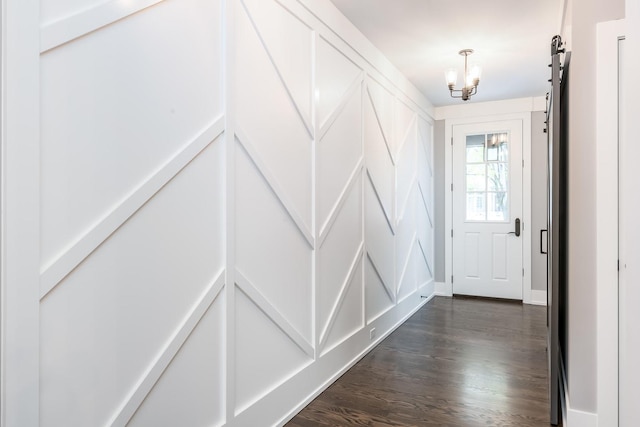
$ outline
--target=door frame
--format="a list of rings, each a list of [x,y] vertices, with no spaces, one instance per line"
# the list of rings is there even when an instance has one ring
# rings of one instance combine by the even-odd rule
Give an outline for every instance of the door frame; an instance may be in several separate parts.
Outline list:
[[[522,120],[486,121],[470,124],[458,124],[453,126],[453,158],[452,162],[454,191],[452,195],[453,209],[452,225],[454,229],[452,267],[454,280],[452,287],[454,294],[458,294],[474,296],[511,299],[521,301],[523,297],[523,241],[521,232],[516,236],[509,236],[516,227],[516,221],[522,221],[523,202],[522,198],[523,170],[522,163],[523,159]],[[483,137],[496,132],[509,134],[507,196],[508,215],[505,221],[486,219],[479,221],[467,221],[465,189],[466,140],[470,134]],[[501,280],[493,277],[495,265],[493,250],[495,236],[503,236],[505,246],[505,275]],[[476,234],[479,238],[476,258],[477,277],[466,277],[469,252],[465,249],[467,233]],[[489,187],[486,183],[485,213],[489,212],[491,203],[488,195]],[[490,162],[486,156],[482,163],[485,167]]]
[[[619,222],[619,205],[622,201],[619,185],[619,157],[625,141],[620,139],[619,82],[619,41],[624,39],[625,31],[624,19],[597,24],[596,133],[596,215],[597,325],[597,395],[598,421],[599,425],[618,426],[619,372],[619,314],[619,286],[623,285],[618,276],[619,242],[619,226],[624,225]],[[612,150],[612,143],[616,144],[616,149]]]
[[[637,181],[637,172],[633,163],[640,153],[640,148],[634,140],[640,131],[640,124],[636,119],[640,109],[637,103],[640,88],[636,85],[626,84],[621,94],[622,100],[622,133],[621,148],[624,153],[621,164],[620,213],[621,222],[620,241],[620,258],[621,262],[620,277],[619,334],[620,338],[619,357],[620,376],[619,415],[621,426],[639,425],[640,413],[637,409],[638,386],[640,382],[640,371],[636,368],[640,347],[640,334],[637,329],[637,305],[640,298],[640,289],[637,285],[640,281],[640,226],[634,216],[640,209],[640,188],[631,184]],[[625,52],[637,52],[640,45],[640,3],[627,0],[625,14],[626,30]],[[626,54],[623,66],[625,78],[629,81],[631,76],[636,76],[640,68],[640,59],[635,54]]]
[[[531,112],[545,109],[539,108],[541,101],[544,106],[544,98],[538,99],[528,98],[498,103],[474,104],[467,106],[462,117],[449,118],[445,120],[445,247],[445,289],[442,294],[452,296],[453,292],[452,276],[453,272],[453,240],[452,236],[453,222],[453,199],[451,190],[453,182],[453,127],[457,125],[467,125],[493,121],[522,120],[522,151],[524,164],[523,175],[522,222],[523,266],[524,270],[523,283],[523,303],[541,305],[546,305],[546,292],[538,294],[532,298],[531,281],[531,138]],[[487,110],[492,108],[498,110],[497,114],[485,115]],[[512,113],[499,112],[500,109],[522,112]]]

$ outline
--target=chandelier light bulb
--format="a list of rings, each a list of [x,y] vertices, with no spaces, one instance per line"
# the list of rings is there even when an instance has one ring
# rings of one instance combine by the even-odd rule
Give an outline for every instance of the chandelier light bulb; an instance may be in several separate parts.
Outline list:
[[[456,98],[460,98],[464,101],[469,100],[471,96],[477,93],[477,88],[479,84],[481,74],[481,70],[480,66],[474,64],[470,70],[468,64],[468,56],[473,53],[473,49],[464,49],[458,52],[462,56],[464,56],[464,62],[463,87],[460,89],[455,89],[457,82],[457,70],[452,68],[445,71],[445,77],[448,88],[452,97]]]
[[[476,64],[474,64],[471,68],[471,70],[469,74],[472,78],[475,83],[476,87],[479,82],[481,76],[482,70],[480,66]]]
[[[455,68],[451,68],[445,71],[445,78],[448,86],[452,89],[454,88],[457,83],[458,72]]]

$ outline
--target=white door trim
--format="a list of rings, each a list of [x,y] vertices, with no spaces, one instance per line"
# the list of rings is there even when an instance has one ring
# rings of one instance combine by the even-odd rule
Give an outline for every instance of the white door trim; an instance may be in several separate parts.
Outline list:
[[[531,219],[531,111],[507,114],[450,119],[445,119],[445,283],[447,296],[453,294],[452,278],[453,264],[453,241],[451,234],[453,223],[453,198],[450,190],[453,183],[453,152],[452,148],[453,126],[458,125],[478,123],[490,121],[517,120],[522,120],[523,144],[522,150],[524,163],[523,178],[523,208],[522,215],[523,227],[522,231],[523,243],[523,265],[525,272],[523,279],[523,303],[531,304],[531,229],[530,225]]]
[[[625,34],[624,20],[598,23],[597,30],[596,132],[596,215],[597,325],[597,394],[598,424],[604,426],[618,426],[618,351],[619,347],[618,336],[618,244],[619,227],[618,218],[618,185],[619,169],[618,165],[619,123],[619,101],[618,96],[619,64],[618,51],[620,38]]]
[[[619,289],[620,293],[619,312],[619,335],[620,339],[619,354],[619,420],[622,427],[640,425],[640,413],[638,409],[638,393],[640,382],[640,372],[637,362],[640,351],[640,334],[637,327],[638,323],[637,305],[640,298],[640,233],[640,225],[636,219],[637,213],[640,209],[640,188],[636,185],[638,178],[636,167],[637,160],[640,156],[640,147],[637,143],[637,136],[640,130],[638,98],[640,87],[631,83],[640,69],[640,59],[636,54],[640,46],[640,3],[636,1],[627,1],[625,10],[626,32],[625,50],[623,69],[623,90],[620,94],[623,108],[621,112],[622,124],[620,175],[620,249],[620,264]]]
[[[39,226],[40,177],[39,140],[40,126],[39,109],[40,83],[40,8],[38,0],[2,0],[2,59],[1,63],[2,89],[2,125],[1,134],[2,164],[1,176],[2,196],[2,220],[1,251],[2,273],[0,280],[0,290],[2,294],[2,314],[0,329],[2,336],[0,406],[0,425],[8,427],[17,426],[36,426],[39,422],[39,289],[40,279]]]

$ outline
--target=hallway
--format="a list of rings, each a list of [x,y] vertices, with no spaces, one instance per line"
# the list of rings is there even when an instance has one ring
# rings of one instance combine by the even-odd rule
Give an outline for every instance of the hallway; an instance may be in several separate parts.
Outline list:
[[[435,297],[288,423],[287,427],[335,426],[359,425],[366,426],[500,426],[537,427],[548,426],[546,331],[546,308],[492,300]]]

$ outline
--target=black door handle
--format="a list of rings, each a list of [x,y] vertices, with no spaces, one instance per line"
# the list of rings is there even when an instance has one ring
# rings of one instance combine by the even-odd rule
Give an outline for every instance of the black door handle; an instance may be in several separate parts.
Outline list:
[[[509,234],[515,234],[517,238],[518,237],[519,237],[521,233],[521,220],[518,218],[516,218],[515,223],[515,231],[513,232],[509,232]]]

